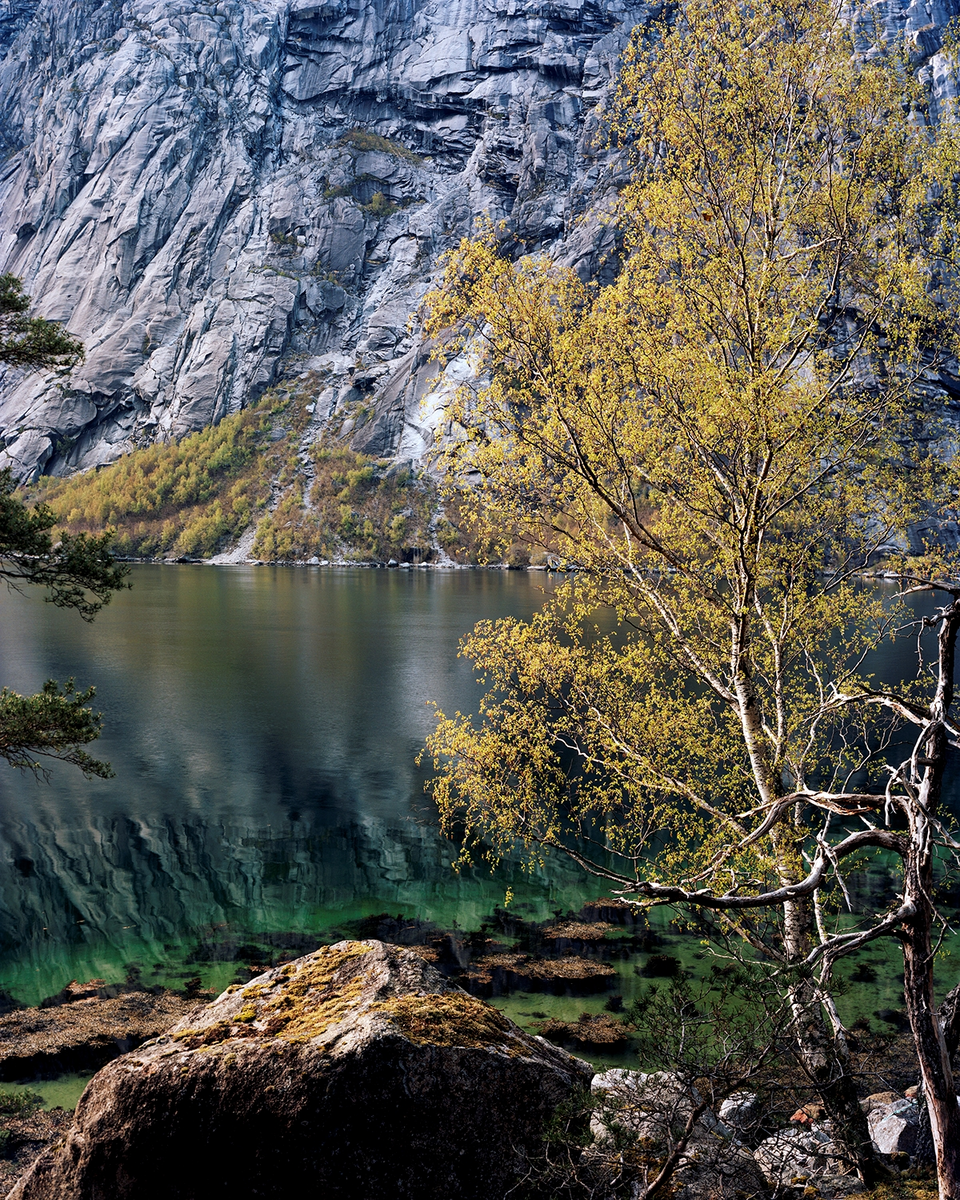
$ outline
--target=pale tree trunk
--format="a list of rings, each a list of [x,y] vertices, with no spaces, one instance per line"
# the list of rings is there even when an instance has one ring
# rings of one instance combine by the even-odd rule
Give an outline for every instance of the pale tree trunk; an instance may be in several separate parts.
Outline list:
[[[934,822],[940,805],[948,742],[945,727],[952,707],[956,636],[960,621],[960,599],[956,599],[941,615],[938,643],[938,686],[930,711],[931,723],[921,743],[923,756],[912,758],[914,778],[920,765],[923,769],[916,799],[909,813],[909,839],[904,861],[904,899],[912,908],[912,914],[904,920],[902,930],[905,1005],[917,1053],[935,1153],[940,1200],[960,1200],[960,1108],[948,1049],[934,1001],[932,932],[935,918],[933,899],[933,867],[936,830]]]
[[[936,1163],[940,1200],[960,1200],[960,1108],[948,1053],[936,1015],[933,992],[931,925],[930,914],[911,920],[903,934],[904,990],[906,1008],[919,1062]]]
[[[823,1104],[833,1130],[834,1141],[841,1155],[853,1166],[860,1178],[869,1186],[889,1179],[889,1172],[881,1162],[873,1146],[865,1113],[861,1110],[845,1042],[829,1031],[813,980],[807,978],[791,984],[789,994],[798,1056],[806,1073]],[[768,804],[781,793],[776,775],[765,752],[759,701],[742,651],[747,616],[733,626],[732,665],[742,731],[760,796]],[[787,902],[783,908],[784,931],[783,948],[786,960],[793,967],[803,962],[812,947],[815,923],[811,900],[807,897]],[[772,837],[781,884],[788,885],[798,881],[789,846],[775,833]]]
[[[805,978],[791,986],[790,997],[798,1055],[811,1082],[820,1097],[832,1126],[834,1141],[841,1156],[848,1160],[864,1183],[870,1186],[889,1180],[890,1172],[878,1157],[871,1140],[866,1115],[860,1106],[847,1047],[843,1039],[828,1029],[813,979]],[[796,963],[804,959],[812,940],[813,917],[809,900],[805,898],[785,904],[785,948],[790,959]]]

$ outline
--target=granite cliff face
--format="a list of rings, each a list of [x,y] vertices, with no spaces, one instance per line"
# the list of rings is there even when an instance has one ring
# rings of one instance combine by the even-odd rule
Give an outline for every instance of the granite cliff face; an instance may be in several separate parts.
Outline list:
[[[588,276],[602,271],[613,237],[597,216],[616,184],[615,168],[597,148],[597,111],[629,32],[657,10],[634,0],[369,0],[0,0],[0,268],[21,275],[41,315],[62,320],[87,343],[87,362],[67,381],[37,375],[0,377],[0,459],[25,479],[102,464],[135,446],[204,426],[254,400],[276,378],[312,370],[318,379],[310,438],[322,425],[375,454],[417,459],[431,440],[442,414],[443,390],[410,322],[441,255],[484,214],[511,222],[520,248],[543,248]],[[939,44],[958,0],[887,0],[865,13],[891,36],[905,34],[937,108],[957,84]]]
[[[609,187],[593,144],[596,104],[614,74],[625,37],[649,10],[620,0],[277,0],[249,2],[45,0],[32,12],[25,0],[9,0],[0,35],[13,36],[0,67],[0,267],[22,276],[40,314],[63,321],[87,343],[87,362],[66,382],[37,375],[0,381],[0,425],[9,461],[23,478],[103,464],[133,446],[203,426],[250,402],[281,373],[317,369],[324,381],[313,416],[374,453],[416,458],[432,435],[429,414],[421,428],[420,403],[434,373],[407,324],[443,251],[471,229],[477,215],[511,219],[524,248],[547,246],[588,274],[597,272],[611,235],[597,223],[576,221]]]

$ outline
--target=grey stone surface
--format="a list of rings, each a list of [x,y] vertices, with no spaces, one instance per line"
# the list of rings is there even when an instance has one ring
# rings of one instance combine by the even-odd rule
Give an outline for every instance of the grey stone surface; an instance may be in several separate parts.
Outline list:
[[[731,1130],[735,1136],[742,1140],[748,1140],[754,1133],[763,1115],[761,1100],[756,1094],[748,1092],[737,1092],[728,1097],[720,1106],[718,1114],[721,1122]]]
[[[803,1180],[811,1180],[838,1175],[843,1170],[843,1164],[836,1156],[836,1151],[829,1128],[825,1125],[815,1124],[807,1127],[783,1129],[761,1142],[754,1152],[755,1159],[770,1186],[778,1188]]]
[[[314,422],[350,432],[356,447],[402,458],[417,457],[431,440],[441,406],[419,406],[436,372],[408,324],[434,275],[439,255],[472,229],[477,216],[512,220],[525,249],[547,248],[588,275],[608,248],[608,231],[577,221],[607,188],[592,142],[596,106],[613,75],[627,35],[649,9],[623,0],[242,0],[120,0],[0,0],[0,124],[0,268],[21,276],[39,314],[64,321],[87,344],[87,361],[67,381],[38,374],[0,378],[0,458],[24,478],[103,464],[131,447],[202,426],[251,402],[283,371],[318,368],[327,382]],[[353,372],[378,365],[384,372],[357,390]]]
[[[606,1153],[616,1162],[623,1151],[623,1139],[635,1139],[657,1158],[665,1157],[676,1145],[677,1136],[703,1100],[695,1087],[685,1084],[670,1072],[645,1073],[615,1067],[595,1076],[590,1087],[599,1104],[590,1123],[595,1142],[587,1153],[601,1157]],[[734,1138],[733,1131],[708,1108],[698,1116],[669,1188],[677,1200],[730,1200],[762,1196],[766,1191],[762,1175],[752,1154]]]
[[[41,472],[60,474],[109,462],[127,449],[198,428],[255,400],[277,376],[315,368],[323,378],[311,427],[349,437],[356,448],[402,459],[419,459],[442,420],[445,397],[411,320],[436,273],[438,258],[484,215],[510,223],[520,249],[545,250],[586,277],[603,273],[614,235],[594,216],[616,184],[596,146],[597,113],[630,30],[655,10],[638,0],[127,0],[0,0],[0,268],[21,276],[39,314],[62,321],[87,344],[87,361],[70,379],[0,374],[0,459],[26,480]],[[957,93],[956,71],[940,48],[942,30],[960,7],[960,0],[886,0],[853,16],[867,34],[877,20],[887,36],[906,35],[936,116]],[[388,140],[356,139],[356,130]]]
[[[899,1099],[890,1103],[876,1105],[868,1114],[868,1123],[871,1139],[878,1152],[885,1155],[912,1154],[916,1151],[920,1125],[918,1108],[914,1100]]]

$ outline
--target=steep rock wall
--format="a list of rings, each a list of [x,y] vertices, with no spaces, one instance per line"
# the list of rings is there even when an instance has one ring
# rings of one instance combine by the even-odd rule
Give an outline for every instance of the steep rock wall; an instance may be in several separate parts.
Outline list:
[[[544,248],[585,275],[601,273],[613,236],[597,217],[618,180],[596,143],[597,111],[630,30],[657,10],[634,0],[192,0],[0,0],[0,268],[22,276],[40,314],[63,322],[87,344],[87,361],[67,380],[41,375],[0,374],[0,460],[28,480],[42,472],[62,474],[110,461],[127,449],[203,426],[255,399],[279,374],[319,373],[312,432],[324,426],[375,454],[417,459],[442,418],[442,389],[410,323],[443,251],[471,230],[478,215],[509,220],[523,249]],[[957,85],[940,40],[959,0],[888,0],[860,11],[865,37],[880,24],[888,37],[905,36],[931,92],[934,116]]]
[[[42,315],[63,321],[87,343],[87,362],[66,381],[37,374],[0,379],[0,428],[8,461],[22,478],[103,464],[133,446],[203,426],[255,399],[281,370],[319,369],[326,381],[314,416],[377,454],[417,456],[431,432],[417,428],[419,404],[433,373],[407,327],[442,251],[470,230],[477,215],[511,219],[525,248],[549,245],[594,274],[610,239],[608,230],[576,220],[607,188],[594,145],[595,107],[614,73],[625,38],[649,9],[617,0],[286,0],[159,3],[155,0],[43,0],[38,7],[9,0],[12,41],[0,68],[0,149],[5,157],[0,188],[0,267],[22,276]]]

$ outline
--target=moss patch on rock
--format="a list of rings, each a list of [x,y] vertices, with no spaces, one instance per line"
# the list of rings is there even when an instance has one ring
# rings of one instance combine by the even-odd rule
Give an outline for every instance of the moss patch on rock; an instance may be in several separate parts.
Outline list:
[[[482,1049],[494,1046],[515,1055],[521,1052],[514,1035],[512,1023],[497,1010],[464,993],[451,992],[437,994],[409,995],[378,1003],[373,1007],[387,1017],[402,1035],[415,1044]]]
[[[323,947],[297,964],[287,964],[270,983],[252,985],[241,990],[240,998],[244,1003],[232,1017],[222,1018],[205,1027],[183,1029],[173,1032],[172,1037],[189,1049],[205,1049],[233,1038],[276,1038],[286,1042],[301,1043],[311,1041],[342,1020],[360,997],[367,982],[367,973],[362,970],[343,971],[349,964],[369,953],[371,947],[363,943],[352,943],[349,949]]]
[[[180,1042],[188,1049],[198,1049],[205,1046],[216,1045],[228,1039],[234,1030],[230,1022],[224,1021],[218,1021],[211,1025],[203,1028],[190,1028],[174,1031],[171,1035],[174,1040]]]
[[[288,1042],[306,1042],[318,1037],[342,1019],[359,998],[367,981],[364,971],[345,972],[343,968],[370,952],[371,946],[356,942],[347,951],[324,946],[308,958],[294,971],[284,967],[280,994],[262,1005],[258,1020],[266,1021],[261,1030],[264,1035],[277,1037]]]

